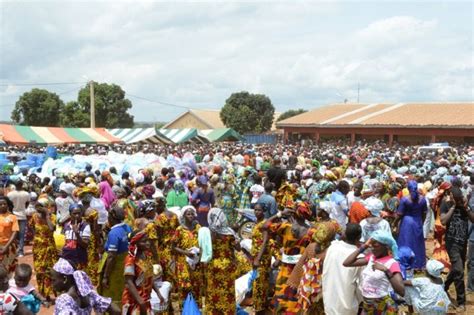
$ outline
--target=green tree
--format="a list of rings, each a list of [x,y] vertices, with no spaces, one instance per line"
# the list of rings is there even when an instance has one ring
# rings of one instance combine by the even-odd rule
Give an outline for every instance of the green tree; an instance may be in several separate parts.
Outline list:
[[[125,98],[125,93],[120,86],[115,84],[99,83],[94,83],[95,107],[95,111],[96,127],[113,128],[131,128],[134,124],[134,117],[127,112],[133,107],[131,101]],[[61,125],[71,127],[90,127],[90,87],[88,83],[87,86],[83,88],[79,91],[77,102],[70,102],[66,105],[61,117]]]
[[[64,105],[64,104],[57,94],[48,91],[43,89],[36,89],[36,88],[22,94],[16,104],[11,114],[11,118],[16,124],[35,126],[58,126],[60,122],[60,111]]]
[[[260,94],[251,94],[243,90],[242,92],[234,93],[229,97],[220,112],[220,117],[225,126],[232,128],[242,134],[257,132],[256,133],[264,132],[270,130],[273,122],[274,113],[275,109],[270,100],[267,96]]]
[[[281,121],[294,116],[307,112],[307,110],[301,108],[296,110],[291,109],[283,113],[278,117],[277,122],[280,121]]]

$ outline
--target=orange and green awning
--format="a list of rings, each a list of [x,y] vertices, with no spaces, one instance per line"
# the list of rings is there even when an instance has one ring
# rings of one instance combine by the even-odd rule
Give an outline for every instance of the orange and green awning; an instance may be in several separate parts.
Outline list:
[[[3,141],[9,144],[42,144],[46,145],[63,144],[80,144],[82,143],[97,144],[120,143],[122,140],[110,134],[103,128],[70,128],[48,127],[40,127],[13,125],[0,124],[0,132]]]

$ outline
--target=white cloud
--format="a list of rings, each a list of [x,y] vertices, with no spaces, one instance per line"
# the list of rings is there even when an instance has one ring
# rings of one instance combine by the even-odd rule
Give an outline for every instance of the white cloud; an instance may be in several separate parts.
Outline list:
[[[357,82],[361,87],[361,102],[427,100],[472,100],[472,31],[467,20],[457,20],[457,15],[444,10],[414,10],[407,15],[407,8],[396,13],[382,5],[369,4],[378,8],[378,16],[353,13],[358,4],[344,3],[188,3],[149,2],[99,3],[82,2],[69,5],[50,3],[35,5],[12,3],[2,4],[1,68],[0,75],[2,82],[25,82],[84,81],[83,76],[102,82],[115,82],[132,94],[183,105],[219,108],[232,92],[244,90],[268,95],[280,112],[295,106],[307,108],[342,100],[340,95],[353,101],[357,99]],[[147,120],[150,116],[168,120],[183,110],[132,99],[134,103],[133,114],[140,120]],[[0,116],[9,116],[10,109],[6,105],[14,103],[24,88],[8,92],[0,87]],[[67,100],[75,98],[74,92],[60,96]],[[58,92],[68,91],[69,87],[51,87]]]

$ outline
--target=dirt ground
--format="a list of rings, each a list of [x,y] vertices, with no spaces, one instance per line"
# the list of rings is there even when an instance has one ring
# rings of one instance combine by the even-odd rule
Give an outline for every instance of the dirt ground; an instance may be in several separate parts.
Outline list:
[[[458,312],[458,313],[452,308],[448,314],[458,314],[474,315],[474,293],[467,293],[467,308],[464,313]],[[25,257],[19,259],[19,263],[25,263],[33,265],[33,260],[31,251],[31,247],[25,247]],[[39,315],[49,315],[53,314],[54,306],[47,309],[43,307],[39,313]],[[427,254],[431,254],[433,246],[433,242],[430,240],[428,240],[427,245]],[[449,291],[451,297],[455,298],[456,294],[455,296],[454,284]],[[36,285],[36,279],[34,275],[33,280],[33,285]],[[254,314],[251,309],[246,309],[250,314]],[[398,314],[403,314],[404,310],[403,308]],[[467,269],[466,271],[466,280],[467,278]]]

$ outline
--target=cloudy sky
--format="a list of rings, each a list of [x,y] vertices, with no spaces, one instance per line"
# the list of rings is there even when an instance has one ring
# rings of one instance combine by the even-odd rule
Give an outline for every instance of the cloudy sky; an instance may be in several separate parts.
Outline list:
[[[443,101],[473,101],[473,2],[388,1],[266,2],[181,2],[175,3],[151,1],[142,2],[110,1],[2,1],[0,21],[0,120],[7,120],[18,97],[33,86],[19,86],[13,84],[73,82],[77,84],[41,86],[59,94],[64,101],[74,100],[83,81],[92,80],[120,84],[133,103],[132,114],[140,121],[168,121],[185,110],[181,107],[165,106],[139,99],[134,96],[191,108],[220,108],[231,93],[244,90],[268,95],[279,112],[294,108],[311,108],[345,100],[357,102],[357,88],[360,83],[360,102]]]

